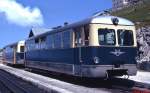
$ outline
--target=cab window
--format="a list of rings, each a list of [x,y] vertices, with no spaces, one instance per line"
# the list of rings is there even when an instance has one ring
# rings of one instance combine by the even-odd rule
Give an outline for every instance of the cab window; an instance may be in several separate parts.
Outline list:
[[[99,44],[102,45],[115,45],[116,43],[115,34],[115,30],[113,29],[98,29],[98,36]]]
[[[121,30],[121,29],[117,31],[118,37],[118,42],[120,46],[132,46],[134,44],[133,31],[129,30]]]

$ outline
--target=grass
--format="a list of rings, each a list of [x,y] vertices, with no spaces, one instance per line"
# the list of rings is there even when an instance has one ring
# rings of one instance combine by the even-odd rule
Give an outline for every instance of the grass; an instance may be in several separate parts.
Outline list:
[[[112,15],[118,16],[126,18],[135,22],[141,22],[145,23],[145,22],[149,24],[150,22],[150,0],[144,0],[140,3],[135,5],[132,5],[128,7],[122,9],[114,12],[112,12]]]

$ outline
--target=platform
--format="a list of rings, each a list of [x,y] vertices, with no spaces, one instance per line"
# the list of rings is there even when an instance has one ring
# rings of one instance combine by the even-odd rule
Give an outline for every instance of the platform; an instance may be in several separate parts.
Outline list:
[[[150,84],[150,72],[140,71],[138,71],[136,76],[130,76],[129,80],[130,79],[138,82],[146,83]]]
[[[90,88],[82,86],[69,83],[58,80],[48,77],[47,77],[40,75],[36,74],[26,71],[19,69],[14,68],[6,66],[2,64],[0,64],[0,69],[2,69],[18,77],[22,78],[22,79],[30,82],[34,84],[35,85],[36,85],[40,88],[45,89],[47,91],[51,91],[49,92],[51,93],[55,92],[53,93],[113,93],[112,91],[108,89],[98,88]],[[54,92],[50,92],[52,91]]]

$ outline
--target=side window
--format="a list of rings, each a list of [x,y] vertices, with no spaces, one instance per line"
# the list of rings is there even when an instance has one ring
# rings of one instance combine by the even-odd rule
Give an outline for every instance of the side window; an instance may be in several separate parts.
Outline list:
[[[54,40],[53,35],[48,35],[47,38],[46,42],[47,44],[47,48],[50,49],[54,47]]]
[[[35,38],[35,49],[39,49],[40,38],[39,40],[39,38]]]
[[[30,44],[28,40],[25,42],[25,50],[26,52],[30,50]]]
[[[84,33],[85,37],[84,35],[85,39],[84,37],[85,46],[88,46],[89,44],[89,26],[87,25],[85,26],[84,27]]]
[[[86,26],[80,27],[74,29],[74,45],[75,47],[84,46],[88,46],[89,44],[89,27],[87,24]]]
[[[62,36],[63,46],[65,48],[69,48],[70,46],[70,31],[67,31],[63,32]]]
[[[29,43],[29,50],[33,50],[36,49],[36,47],[35,49],[36,45],[34,40],[31,40]]]
[[[40,42],[38,37],[37,39],[36,37],[35,42],[35,44],[38,44]]]
[[[24,46],[20,46],[20,52],[24,52]]]
[[[9,54],[10,53],[14,52],[14,50],[15,46],[11,45],[13,46],[10,46]]]
[[[24,50],[28,51],[36,49],[35,48],[35,40],[34,39],[32,40],[27,40],[25,46],[26,49]]]
[[[46,49],[46,36],[42,36],[44,37],[40,37],[40,49]]]
[[[39,37],[35,39],[35,48],[38,49],[45,49],[46,47],[46,36],[42,36],[44,37]]]
[[[82,32],[81,28],[75,28],[74,31],[75,38],[74,41],[75,45],[74,43],[75,47],[83,46],[82,45],[82,37],[81,36]]]
[[[61,48],[61,33],[55,33],[54,36],[54,48]]]

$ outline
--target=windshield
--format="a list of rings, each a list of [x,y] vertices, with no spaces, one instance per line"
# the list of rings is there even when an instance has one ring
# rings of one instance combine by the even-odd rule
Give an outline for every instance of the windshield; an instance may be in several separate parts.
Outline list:
[[[115,34],[115,30],[113,29],[98,29],[98,36],[99,44],[102,45],[115,45],[116,43]]]
[[[133,35],[133,31],[129,30],[123,30],[121,29],[117,31],[118,37],[118,44],[121,46],[132,46],[134,43]]]

